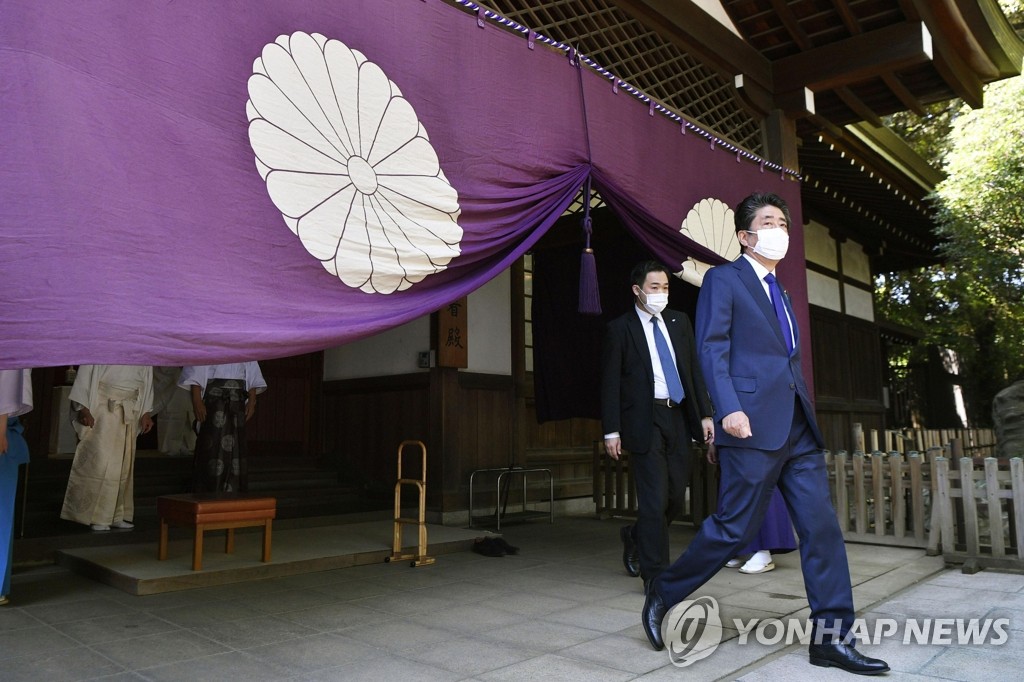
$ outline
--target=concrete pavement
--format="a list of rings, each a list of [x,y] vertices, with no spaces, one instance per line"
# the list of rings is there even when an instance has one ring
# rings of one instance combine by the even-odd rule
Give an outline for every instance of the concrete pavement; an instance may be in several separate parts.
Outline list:
[[[134,596],[50,565],[15,573],[10,605],[0,608],[0,678],[6,681],[37,680],[378,680],[388,677],[410,680],[824,680],[853,678],[838,671],[809,666],[805,646],[757,642],[752,632],[742,644],[739,630],[725,626],[724,640],[710,656],[683,669],[649,646],[638,621],[643,599],[640,579],[629,578],[622,567],[618,528],[625,521],[566,515],[549,524],[537,521],[504,527],[504,538],[521,549],[516,556],[484,557],[470,551],[441,555],[435,565],[412,569],[405,563],[367,565],[147,596]],[[892,636],[861,650],[885,658],[893,669],[887,680],[983,680],[1016,678],[1024,668],[1024,575],[985,571],[969,576],[944,567],[940,558],[925,556],[922,550],[850,544],[848,550],[857,608],[870,624],[888,618],[902,626],[908,618],[1007,618],[1007,643],[905,644]],[[724,623],[807,617],[798,555],[777,556],[775,572],[748,576],[725,568],[698,593],[717,600]],[[693,534],[692,527],[672,527],[673,551],[681,551]]]

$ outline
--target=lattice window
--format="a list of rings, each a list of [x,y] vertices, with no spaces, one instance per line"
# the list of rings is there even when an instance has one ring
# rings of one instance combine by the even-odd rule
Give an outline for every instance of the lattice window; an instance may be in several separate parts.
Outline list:
[[[671,109],[719,135],[756,154],[763,154],[760,124],[744,111],[735,97],[732,84],[607,1],[602,0],[475,0],[479,4],[553,39],[574,46],[598,63]]]

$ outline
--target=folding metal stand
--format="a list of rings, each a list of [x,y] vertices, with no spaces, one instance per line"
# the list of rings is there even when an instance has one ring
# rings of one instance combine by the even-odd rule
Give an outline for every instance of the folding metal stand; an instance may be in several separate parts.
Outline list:
[[[425,517],[427,455],[426,446],[422,441],[414,440],[405,440],[398,447],[397,482],[395,488],[395,508],[394,523],[393,552],[385,561],[394,561],[411,559],[410,566],[415,567],[433,564],[436,558],[427,555],[427,533]],[[419,446],[421,453],[421,479],[403,478],[402,471],[403,451],[405,446]],[[414,519],[401,516],[401,491],[403,485],[416,487],[419,495],[418,518]],[[417,554],[402,554],[402,526],[416,524],[418,528],[418,547]]]

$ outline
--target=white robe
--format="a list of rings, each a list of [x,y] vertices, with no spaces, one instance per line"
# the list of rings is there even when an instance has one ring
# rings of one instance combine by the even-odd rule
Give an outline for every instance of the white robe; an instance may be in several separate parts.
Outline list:
[[[200,387],[202,395],[205,395],[207,383],[213,379],[244,379],[246,391],[254,389],[257,395],[262,393],[268,388],[257,361],[251,361],[243,363],[234,363],[217,365],[195,366],[184,366],[178,381],[178,386],[190,391],[193,384]]]
[[[109,524],[120,521],[131,521],[134,515],[133,478],[136,438],[141,429],[140,418],[153,408],[153,369],[148,366],[81,365],[70,394],[72,420],[81,439],[77,447],[60,518],[86,524]],[[87,406],[95,420],[94,427],[87,427],[77,422],[77,411]]]

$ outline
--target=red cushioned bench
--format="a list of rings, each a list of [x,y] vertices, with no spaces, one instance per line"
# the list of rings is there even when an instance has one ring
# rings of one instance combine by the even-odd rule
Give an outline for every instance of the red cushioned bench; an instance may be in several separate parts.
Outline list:
[[[203,533],[207,530],[226,530],[225,553],[234,553],[234,528],[263,526],[262,561],[269,562],[271,557],[271,537],[272,521],[276,515],[276,498],[200,496],[184,494],[157,497],[157,508],[160,525],[160,536],[158,550],[158,560],[165,560],[167,555],[168,527],[172,525],[194,528],[193,559],[192,568],[197,571],[202,569]]]

